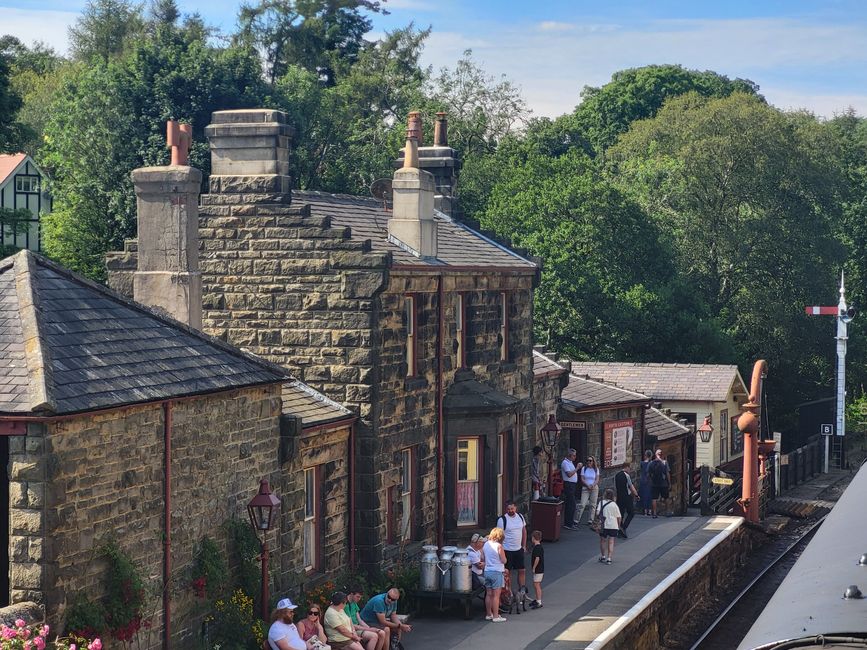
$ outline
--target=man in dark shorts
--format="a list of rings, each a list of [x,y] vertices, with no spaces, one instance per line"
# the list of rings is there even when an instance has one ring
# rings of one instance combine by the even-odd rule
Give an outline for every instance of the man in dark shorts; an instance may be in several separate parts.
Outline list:
[[[658,518],[658,501],[661,500],[666,503],[669,498],[670,486],[670,472],[667,462],[663,457],[662,449],[658,449],[655,454],[655,458],[651,464],[649,470],[649,475],[651,482],[652,518]]]
[[[628,538],[626,531],[634,515],[634,501],[638,494],[630,476],[631,462],[627,461],[619,472],[615,476],[616,502],[621,513],[622,521],[619,536],[623,538]]]
[[[506,512],[497,519],[497,526],[504,529],[505,535],[503,546],[507,560],[506,568],[511,571],[517,571],[519,589],[526,593],[525,570],[525,554],[527,550],[527,536],[526,523],[523,515],[517,512],[517,506],[513,500],[508,500],[506,504]]]

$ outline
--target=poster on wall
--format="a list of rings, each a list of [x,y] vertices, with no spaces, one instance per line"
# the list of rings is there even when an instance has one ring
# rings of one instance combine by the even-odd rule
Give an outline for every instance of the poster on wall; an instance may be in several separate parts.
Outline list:
[[[737,426],[737,421],[740,416],[733,416],[730,421],[731,423],[731,455],[734,455],[743,452],[743,434]]]
[[[634,419],[606,421],[603,426],[603,448],[604,452],[603,467],[607,468],[621,466],[631,459],[633,437],[634,433]]]

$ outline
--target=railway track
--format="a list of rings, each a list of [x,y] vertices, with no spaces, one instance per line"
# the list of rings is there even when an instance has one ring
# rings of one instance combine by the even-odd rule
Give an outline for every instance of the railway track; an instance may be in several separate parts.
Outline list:
[[[732,650],[737,647],[761,612],[767,602],[776,590],[825,518],[823,517],[818,520],[792,530],[775,543],[770,545],[761,556],[749,564],[753,569],[758,571],[753,579],[741,589],[722,611],[706,628],[702,635],[691,645],[690,650]]]

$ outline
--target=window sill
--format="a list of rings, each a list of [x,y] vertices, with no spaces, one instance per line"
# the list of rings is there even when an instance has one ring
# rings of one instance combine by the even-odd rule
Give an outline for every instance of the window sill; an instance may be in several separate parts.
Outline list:
[[[406,377],[404,383],[404,389],[408,391],[418,390],[420,389],[427,388],[429,384],[426,378],[421,376],[414,376],[412,377]]]

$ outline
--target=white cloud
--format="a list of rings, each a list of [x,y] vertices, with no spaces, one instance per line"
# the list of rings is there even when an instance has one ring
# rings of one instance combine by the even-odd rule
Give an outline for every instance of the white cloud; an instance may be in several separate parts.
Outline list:
[[[858,75],[852,74],[851,89],[835,87],[823,79],[843,69],[860,70],[867,61],[867,27],[858,24],[826,25],[787,19],[745,19],[741,20],[661,20],[630,27],[607,25],[605,29],[580,28],[574,31],[538,30],[519,25],[468,25],[466,29],[471,38],[456,32],[432,34],[424,54],[425,62],[437,68],[454,63],[466,47],[472,47],[475,57],[490,74],[505,74],[523,88],[526,99],[536,115],[555,116],[571,110],[580,101],[580,90],[586,85],[597,86],[606,83],[614,72],[627,68],[660,63],[679,63],[688,68],[713,70],[731,77],[749,78],[758,83],[769,100],[782,107],[789,105],[784,98],[826,116],[846,108],[847,103],[836,105],[836,100],[863,107]]]
[[[0,7],[0,33],[13,35],[23,42],[28,45],[38,40],[46,43],[61,53],[65,53],[69,47],[68,28],[78,19],[78,13],[74,12],[44,10],[29,10]]]
[[[553,21],[543,21],[537,25],[537,30],[545,32],[567,32],[575,30],[576,26],[572,23]]]
[[[383,7],[385,9],[389,11],[393,9],[407,11],[419,11],[430,12],[435,10],[437,6],[432,3],[421,0],[387,0]]]

